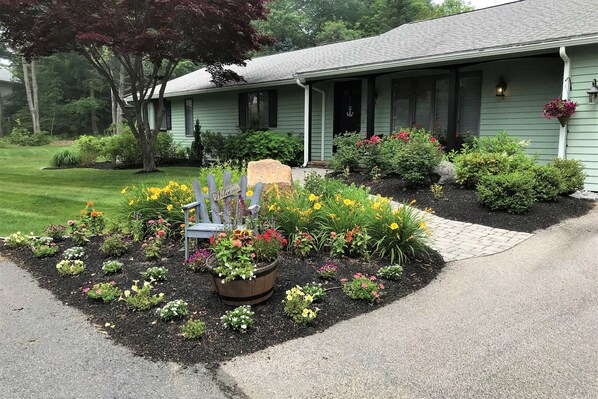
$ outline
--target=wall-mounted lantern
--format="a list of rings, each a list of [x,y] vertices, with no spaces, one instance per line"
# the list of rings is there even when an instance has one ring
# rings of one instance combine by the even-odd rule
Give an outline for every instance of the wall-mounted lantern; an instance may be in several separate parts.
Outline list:
[[[496,96],[500,97],[504,97],[507,86],[502,76],[500,76],[499,81],[496,86]]]
[[[592,80],[592,84],[591,88],[587,91],[587,93],[589,97],[589,103],[594,103],[592,102],[598,103],[598,90],[597,79]]]

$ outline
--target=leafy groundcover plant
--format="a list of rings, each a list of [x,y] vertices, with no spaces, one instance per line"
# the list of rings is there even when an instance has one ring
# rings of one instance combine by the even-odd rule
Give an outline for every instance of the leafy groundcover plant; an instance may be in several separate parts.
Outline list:
[[[120,297],[119,300],[125,301],[129,308],[134,311],[143,310],[147,310],[157,305],[163,301],[164,295],[163,293],[152,295],[151,291],[153,287],[150,281],[144,281],[142,286],[139,288],[139,281],[134,279],[134,283],[131,287],[131,290],[124,291],[123,296]]]
[[[185,339],[194,341],[200,339],[206,331],[206,324],[201,320],[190,319],[186,323],[181,326],[181,330],[182,334]]]
[[[96,284],[91,287],[84,288],[82,291],[87,294],[90,298],[95,299],[101,300],[104,302],[109,302],[113,301],[117,299],[122,295],[122,291],[116,285],[116,281],[109,281],[111,282],[99,283]]]
[[[239,331],[243,333],[247,332],[248,329],[253,326],[254,322],[253,317],[255,314],[255,312],[251,311],[251,306],[247,305],[243,305],[236,308],[234,310],[228,311],[221,318],[221,322],[224,328],[228,328]]]

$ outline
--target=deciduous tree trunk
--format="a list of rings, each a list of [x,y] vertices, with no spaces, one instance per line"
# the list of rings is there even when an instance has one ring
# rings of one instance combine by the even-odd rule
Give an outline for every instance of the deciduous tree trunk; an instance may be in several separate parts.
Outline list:
[[[90,113],[91,123],[92,127],[92,131],[94,135],[98,135],[99,134],[98,121],[96,109],[92,106]],[[90,87],[90,98],[95,99],[95,89],[92,87]]]
[[[26,91],[28,106],[32,118],[33,132],[36,133],[40,133],[41,131],[39,119],[38,92],[38,88],[36,76],[36,65],[33,59],[30,63],[22,56],[23,78]]]

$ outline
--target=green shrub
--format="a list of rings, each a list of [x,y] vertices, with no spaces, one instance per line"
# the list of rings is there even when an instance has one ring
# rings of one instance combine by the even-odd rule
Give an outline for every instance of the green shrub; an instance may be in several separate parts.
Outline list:
[[[363,134],[359,133],[346,133],[337,136],[334,138],[333,143],[336,148],[336,151],[328,164],[328,167],[338,172],[342,172],[346,170],[353,171],[357,170],[360,164],[362,152],[357,145],[358,142],[364,140]]]
[[[507,135],[506,132],[501,132],[495,136],[491,137],[476,138],[471,146],[466,146],[457,154],[453,158],[457,177],[456,181],[461,184],[470,188],[475,187],[484,176],[489,175],[495,175],[518,171],[532,171],[535,159],[525,152],[525,147],[530,143],[526,141],[520,141]]]
[[[182,334],[185,339],[190,340],[197,340],[202,337],[205,332],[206,328],[206,324],[202,321],[198,319],[199,320],[190,319],[183,325],[181,327]]]
[[[128,127],[123,127],[123,133],[117,135],[104,137],[101,141],[101,155],[107,160],[114,163],[119,162],[128,167],[129,167],[141,164],[142,160],[141,153],[138,142]]]
[[[97,159],[100,155],[102,150],[102,141],[98,138],[94,136],[82,135],[76,142],[76,146],[78,147],[80,156],[81,164],[86,167],[90,167]]]
[[[562,185],[564,184],[562,175],[557,168],[551,165],[536,165],[531,169],[534,173],[536,183],[534,188],[536,201],[553,201],[557,199],[562,190]]]
[[[13,128],[10,134],[6,138],[9,143],[16,146],[41,146],[50,143],[51,138],[47,132],[34,133],[30,132],[27,128],[23,126],[19,119],[17,119]]]
[[[115,260],[111,260],[109,261],[105,261],[102,266],[102,271],[106,274],[108,275],[117,273],[121,271],[123,266],[123,263]]]
[[[509,158],[506,154],[471,152],[464,151],[455,156],[453,162],[455,166],[455,170],[457,177],[456,182],[470,188],[475,187],[484,176],[503,174],[509,172]]]
[[[437,140],[431,136],[431,134],[423,130],[413,130],[396,133],[385,139],[381,143],[379,158],[385,161],[379,165],[382,174],[395,174],[405,180],[408,185],[420,185],[429,183],[430,177],[436,167],[441,163],[443,153]]]
[[[81,158],[79,152],[76,148],[65,148],[55,153],[52,157],[50,163],[52,167],[59,168],[71,168],[76,167],[81,165]]]
[[[525,154],[525,147],[529,146],[529,141],[524,141],[510,136],[504,131],[503,131],[494,136],[475,138],[473,141],[473,146],[478,152],[487,153],[502,153],[509,155]]]
[[[386,266],[379,269],[377,273],[377,276],[384,279],[389,280],[398,280],[402,277],[403,271],[403,270],[402,266],[398,265],[389,265],[391,266]]]
[[[556,158],[549,164],[558,170],[562,178],[562,184],[560,194],[565,195],[571,194],[579,190],[583,190],[585,182],[586,175],[584,171],[584,166],[582,162],[577,160],[565,160],[558,158]]]
[[[157,164],[163,164],[167,162],[185,158],[185,152],[182,146],[175,143],[172,134],[169,132],[159,132],[156,139],[155,150],[155,156]]]
[[[505,210],[510,213],[523,213],[529,211],[535,200],[535,181],[533,172],[518,171],[497,175],[485,175],[480,181],[477,187],[477,197],[479,202],[493,210]]]
[[[290,133],[285,133],[270,131],[248,131],[235,135],[223,136],[219,133],[207,131],[201,135],[206,153],[221,161],[252,161],[264,159],[274,159],[291,166],[296,166],[302,161],[303,141],[299,138],[294,136]]]
[[[105,237],[103,242],[100,247],[100,251],[107,256],[112,256],[116,257],[121,256],[129,249],[130,243],[124,235],[118,234],[113,234]]]

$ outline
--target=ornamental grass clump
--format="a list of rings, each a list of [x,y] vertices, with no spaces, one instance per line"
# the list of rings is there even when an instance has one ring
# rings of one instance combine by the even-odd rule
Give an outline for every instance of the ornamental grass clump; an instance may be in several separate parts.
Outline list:
[[[81,260],[63,260],[57,264],[56,267],[60,275],[69,275],[73,276],[82,273],[86,268],[85,263]]]
[[[181,326],[181,331],[184,338],[188,340],[197,340],[201,338],[204,334],[206,330],[206,324],[201,320],[190,319],[186,323]]]
[[[106,275],[118,273],[118,272],[122,271],[123,265],[123,263],[115,260],[108,260],[110,261],[105,261],[102,266],[102,270]]]
[[[383,294],[382,290],[385,288],[383,284],[378,282],[377,276],[368,276],[361,273],[356,273],[350,281],[347,279],[341,279],[343,286],[343,290],[351,299],[360,300],[366,300],[370,302],[378,302]]]
[[[67,249],[63,252],[62,257],[63,259],[72,260],[81,259],[85,255],[85,251],[83,247],[72,247]]]
[[[315,300],[313,295],[306,293],[302,287],[298,286],[286,291],[286,297],[283,301],[284,307],[284,313],[292,319],[295,323],[302,324],[307,324],[311,322],[316,318],[319,308],[315,307],[311,307],[312,302]]]
[[[243,305],[236,308],[234,310],[228,311],[221,318],[221,322],[224,328],[228,328],[245,333],[249,328],[253,326],[254,322],[253,317],[255,314],[255,312],[251,311],[251,306],[247,305]]]
[[[131,286],[131,290],[125,290],[123,294],[119,299],[119,301],[124,301],[131,310],[135,311],[144,310],[148,310],[163,301],[164,295],[163,293],[152,295],[151,291],[153,287],[150,281],[144,281],[141,287],[138,285],[140,280],[134,280],[134,284]]]
[[[122,294],[122,290],[117,287],[115,281],[109,281],[111,282],[99,283],[96,284],[91,287],[84,288],[83,291],[85,293],[92,299],[101,300],[106,303],[111,302],[119,298]]]
[[[402,266],[398,265],[389,265],[391,266],[386,266],[379,269],[377,273],[377,276],[384,279],[389,280],[398,280],[402,277],[403,273],[403,270]]]
[[[175,319],[181,318],[189,314],[188,303],[181,299],[168,302],[163,307],[156,309],[156,312],[163,321],[167,321]]]
[[[188,260],[183,262],[183,265],[185,265],[191,270],[195,272],[203,272],[207,266],[207,262],[208,258],[212,255],[210,251],[205,249],[200,249],[190,255]]]

